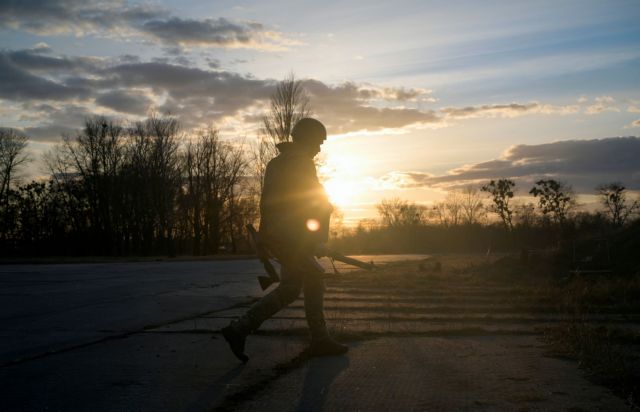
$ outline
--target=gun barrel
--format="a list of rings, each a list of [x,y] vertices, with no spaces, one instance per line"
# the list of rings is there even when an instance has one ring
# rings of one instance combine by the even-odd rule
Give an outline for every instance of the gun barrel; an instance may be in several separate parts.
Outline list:
[[[375,266],[373,262],[369,263],[364,262],[357,259],[351,258],[343,255],[335,251],[329,251],[328,256],[333,259],[347,264],[361,268],[365,270],[371,271],[375,270]]]

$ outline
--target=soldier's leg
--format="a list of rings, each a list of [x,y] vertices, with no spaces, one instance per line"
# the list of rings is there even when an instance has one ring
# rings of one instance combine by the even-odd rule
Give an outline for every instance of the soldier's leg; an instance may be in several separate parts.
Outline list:
[[[245,336],[258,329],[261,324],[283,308],[287,306],[298,297],[302,288],[303,280],[299,272],[292,269],[291,265],[286,264],[282,267],[281,280],[278,286],[272,291],[253,304],[245,314],[230,324],[235,331]]]
[[[304,280],[304,302],[305,314],[312,340],[328,339],[328,333],[324,316],[324,294],[325,288],[324,279],[320,273],[306,273]]]
[[[299,273],[291,270],[289,265],[283,265],[281,273],[281,281],[277,287],[258,301],[242,316],[236,320],[231,322],[229,326],[225,327],[221,331],[235,356],[243,362],[247,363],[248,357],[244,352],[246,336],[260,327],[260,325],[284,307],[291,303],[298,297],[302,287],[303,280]]]
[[[328,332],[324,316],[324,295],[325,287],[323,275],[315,270],[310,270],[305,273],[304,282],[305,313],[311,336],[310,354],[314,356],[332,356],[344,354],[348,351],[348,347],[340,344],[331,339]]]

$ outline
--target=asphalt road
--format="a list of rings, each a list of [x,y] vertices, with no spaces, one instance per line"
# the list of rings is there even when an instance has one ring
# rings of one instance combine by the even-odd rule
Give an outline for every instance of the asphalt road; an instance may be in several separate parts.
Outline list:
[[[255,277],[265,273],[259,261],[251,259],[247,260],[127,262],[120,263],[26,264],[0,266],[0,366],[18,363],[52,353],[71,349],[106,339],[125,336],[132,333],[223,310],[248,301],[262,294]],[[360,256],[363,260],[379,263],[418,257],[401,255],[382,255],[371,257]],[[330,263],[323,258],[323,264],[329,268]],[[341,271],[349,270],[344,266],[338,266]]]
[[[9,265],[0,267],[0,337],[0,366],[84,345],[104,339],[125,335],[148,327],[227,308],[260,292],[255,276],[263,271],[257,260],[228,261],[154,262],[124,263],[31,265]]]
[[[376,335],[377,339],[349,340],[350,353],[343,357],[308,360],[303,354],[307,342],[302,301],[296,302],[263,325],[261,333],[246,340],[250,362],[244,366],[233,356],[218,330],[245,310],[252,300],[262,294],[255,277],[264,273],[258,260],[233,260],[225,261],[171,261],[127,263],[0,265],[0,411],[150,411],[281,410],[285,411],[386,410],[624,410],[624,401],[585,379],[576,362],[548,358],[534,326],[556,321],[547,314],[528,313],[526,299],[505,286],[474,287],[459,281],[424,286],[424,291],[405,286],[394,277],[372,285],[364,274],[334,278],[327,283],[326,314],[332,333]],[[373,260],[379,263],[417,256],[376,256]]]

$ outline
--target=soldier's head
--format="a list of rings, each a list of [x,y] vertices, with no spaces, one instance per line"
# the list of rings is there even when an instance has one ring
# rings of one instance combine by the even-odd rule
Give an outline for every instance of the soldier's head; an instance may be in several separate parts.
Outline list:
[[[318,120],[311,118],[301,118],[295,125],[292,130],[291,134],[293,142],[298,145],[313,156],[320,152],[320,147],[326,138],[327,136],[326,130],[323,124]]]

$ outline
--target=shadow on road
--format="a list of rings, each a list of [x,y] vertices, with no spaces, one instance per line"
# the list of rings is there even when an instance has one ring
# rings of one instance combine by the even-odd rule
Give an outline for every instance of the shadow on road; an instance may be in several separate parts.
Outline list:
[[[244,364],[236,367],[211,384],[208,388],[203,391],[201,395],[186,408],[185,411],[190,412],[196,412],[206,410],[223,394],[228,383],[233,381],[242,372],[245,367]]]
[[[348,356],[335,357],[313,358],[309,361],[307,373],[304,381],[302,393],[296,411],[300,412],[305,411],[323,411],[324,405],[331,384],[342,371],[349,367],[349,360]]]

